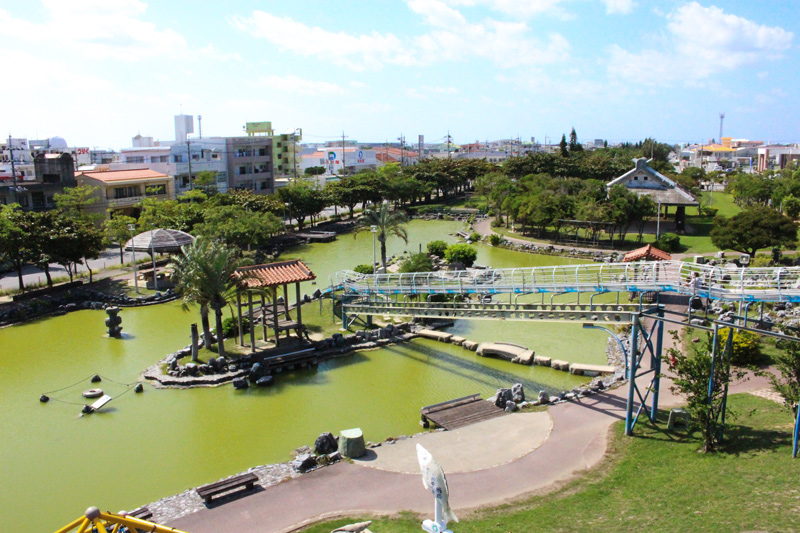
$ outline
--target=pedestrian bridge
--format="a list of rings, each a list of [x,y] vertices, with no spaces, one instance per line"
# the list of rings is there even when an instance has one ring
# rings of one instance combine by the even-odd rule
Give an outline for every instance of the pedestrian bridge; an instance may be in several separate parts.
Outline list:
[[[332,286],[343,291],[343,296],[404,295],[497,295],[501,294],[518,295],[546,293],[556,294],[573,293],[667,292],[733,302],[800,302],[800,267],[742,268],[699,264],[676,261],[663,261],[644,263],[603,263],[498,269],[365,275],[351,271],[342,271],[337,274]]]

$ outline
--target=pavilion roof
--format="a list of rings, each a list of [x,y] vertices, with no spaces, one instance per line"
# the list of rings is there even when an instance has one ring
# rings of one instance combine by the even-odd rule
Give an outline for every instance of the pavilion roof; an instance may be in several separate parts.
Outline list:
[[[316,276],[301,260],[293,260],[238,268],[234,274],[246,288],[260,288],[273,287],[286,284],[315,280]]]
[[[633,250],[627,253],[622,260],[624,262],[628,262],[640,260],[649,260],[662,261],[671,260],[671,255],[649,244],[643,247]]]
[[[182,246],[189,244],[195,240],[195,237],[185,232],[172,229],[164,229],[161,228],[150,231],[146,231],[137,235],[126,243],[125,250],[134,250],[138,252],[175,253],[180,253]]]

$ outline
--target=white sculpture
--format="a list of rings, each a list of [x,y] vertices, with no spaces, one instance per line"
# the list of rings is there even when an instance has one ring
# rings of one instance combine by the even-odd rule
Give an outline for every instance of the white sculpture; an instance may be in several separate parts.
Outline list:
[[[422,529],[429,533],[452,533],[447,527],[447,523],[452,520],[458,522],[457,518],[450,508],[449,503],[449,491],[444,471],[438,463],[426,449],[417,443],[416,448],[422,474],[423,485],[435,496],[435,521],[425,520],[422,525]]]

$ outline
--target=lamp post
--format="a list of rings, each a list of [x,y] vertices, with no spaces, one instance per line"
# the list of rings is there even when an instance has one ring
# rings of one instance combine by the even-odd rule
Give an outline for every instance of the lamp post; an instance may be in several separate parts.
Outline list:
[[[288,234],[288,230],[287,226],[290,224],[291,216],[290,205],[287,201],[284,204],[284,224],[285,234]],[[287,209],[289,212],[289,216],[287,219],[286,216]]]
[[[134,236],[135,224],[129,224],[128,228],[131,234],[131,244],[133,255],[134,275],[135,289],[137,294],[139,294],[137,265],[136,262],[135,249]]]
[[[612,331],[607,328],[591,323],[583,323],[583,329],[597,329],[602,330],[609,334],[618,344],[623,353],[625,364],[625,372],[626,378],[630,378],[630,371],[629,356],[627,350],[617,335]]]
[[[376,235],[378,231],[378,226],[372,224],[371,228],[371,232],[373,236],[373,275],[375,275],[376,271],[376,245],[375,241],[376,239]]]
[[[657,241],[660,236],[660,221],[661,207],[661,203],[659,200],[658,204],[657,221],[657,230],[656,239]]]

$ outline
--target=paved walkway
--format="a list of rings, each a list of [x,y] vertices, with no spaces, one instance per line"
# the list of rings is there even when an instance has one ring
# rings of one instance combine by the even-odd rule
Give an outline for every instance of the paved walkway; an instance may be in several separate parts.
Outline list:
[[[289,532],[314,521],[342,515],[393,514],[403,510],[427,513],[432,511],[431,497],[422,486],[420,474],[415,470],[416,454],[412,446],[418,442],[429,448],[446,472],[451,493],[450,501],[456,512],[509,502],[539,491],[548,491],[600,462],[604,457],[610,425],[625,418],[627,390],[625,386],[583,399],[550,407],[547,413],[516,414],[485,422],[457,431],[427,434],[392,445],[378,447],[366,460],[339,464],[318,470],[234,501],[224,502],[179,519],[168,525],[193,533],[221,531],[254,532]],[[683,403],[670,390],[670,381],[666,378],[661,381],[660,409]],[[731,393],[762,389],[769,385],[764,377],[731,386]],[[671,339],[665,333],[665,349],[671,345]],[[545,414],[552,420],[552,427],[542,418]]]

